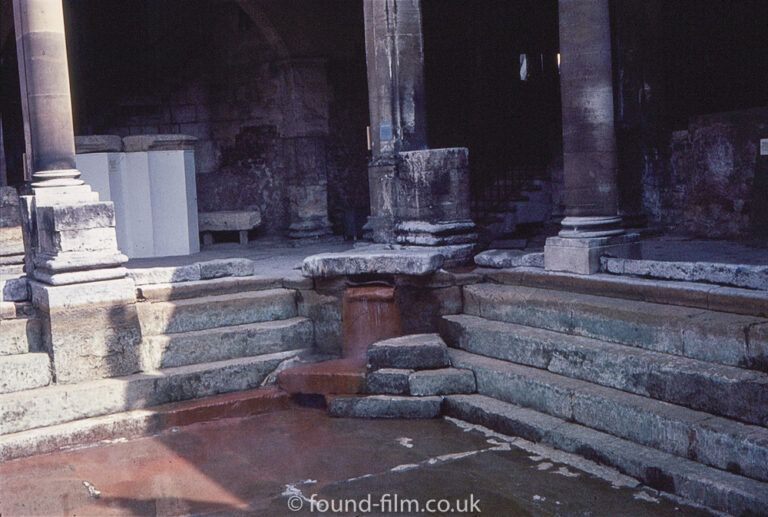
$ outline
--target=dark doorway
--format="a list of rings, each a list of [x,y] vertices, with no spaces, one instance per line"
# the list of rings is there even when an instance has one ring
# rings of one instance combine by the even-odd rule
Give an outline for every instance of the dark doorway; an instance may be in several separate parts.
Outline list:
[[[470,152],[472,202],[476,218],[497,208],[534,179],[546,179],[548,162],[561,154],[561,132],[559,82],[557,65],[558,37],[557,0],[527,0],[511,2],[468,2],[464,0],[423,0],[423,16],[428,133],[430,147],[468,147]],[[525,73],[521,73],[521,59],[526,62]]]

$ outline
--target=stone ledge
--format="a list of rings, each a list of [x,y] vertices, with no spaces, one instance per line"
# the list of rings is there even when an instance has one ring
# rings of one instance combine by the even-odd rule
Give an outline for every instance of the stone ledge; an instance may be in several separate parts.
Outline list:
[[[125,152],[136,152],[159,151],[163,150],[167,151],[190,150],[194,150],[197,138],[193,136],[178,134],[164,134],[160,135],[143,135],[129,136],[122,139]]]
[[[373,395],[369,396],[340,396],[331,398],[328,403],[329,414],[333,417],[360,418],[402,418],[411,419],[436,418],[440,416],[443,397],[436,396],[432,397],[408,397],[384,395]]]
[[[491,249],[475,255],[474,262],[479,266],[497,268],[506,268],[523,266],[544,268],[544,254],[540,252],[536,253],[532,253],[521,250],[513,250]]]
[[[86,135],[75,137],[76,154],[82,154],[119,152],[123,152],[123,141],[121,137],[116,135]]]
[[[669,280],[689,281],[754,289],[768,291],[768,265],[751,265],[704,262],[672,262],[648,260],[637,260],[607,257],[601,257],[601,271],[613,274],[628,275]]]
[[[762,291],[689,282],[649,279],[600,273],[588,276],[563,272],[546,271],[538,268],[520,267],[510,269],[477,271],[484,274],[489,281],[500,284],[544,288],[623,299],[706,309],[722,312],[764,317],[768,316],[768,293]]]
[[[393,274],[422,276],[432,274],[440,268],[444,261],[444,256],[436,251],[412,248],[393,249],[375,246],[336,253],[324,253],[310,256],[304,259],[302,271],[306,277],[326,277],[367,274]]]

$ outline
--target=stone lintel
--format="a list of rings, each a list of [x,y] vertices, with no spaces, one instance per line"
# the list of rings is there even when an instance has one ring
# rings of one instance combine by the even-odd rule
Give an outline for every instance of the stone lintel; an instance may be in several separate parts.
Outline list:
[[[169,151],[188,150],[194,150],[197,138],[189,135],[173,134],[163,134],[161,135],[139,135],[124,137],[122,140],[125,152]]]
[[[544,265],[546,270],[555,271],[561,271],[587,275],[599,272],[600,268],[600,258],[605,255],[624,258],[640,258],[640,242],[638,234],[622,234],[617,236],[576,238],[553,237],[547,238],[544,255]]]
[[[76,154],[82,154],[117,152],[123,151],[123,141],[121,137],[116,135],[87,135],[83,136],[75,136]]]

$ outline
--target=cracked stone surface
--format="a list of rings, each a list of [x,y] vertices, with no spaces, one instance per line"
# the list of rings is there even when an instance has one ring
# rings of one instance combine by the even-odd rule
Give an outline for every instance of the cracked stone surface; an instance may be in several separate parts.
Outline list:
[[[446,499],[452,504],[472,497],[483,515],[587,515],[702,516],[710,513],[670,500],[605,467],[516,438],[509,438],[450,419],[411,421],[367,421],[329,418],[323,409],[296,408],[245,418],[233,418],[170,429],[156,436],[6,462],[0,466],[2,511],[10,515],[173,515],[198,514],[266,516],[321,514],[311,509],[312,502],[322,500],[335,505],[344,500],[371,501],[371,512],[338,511],[334,515],[393,515],[394,509],[381,506],[388,499],[415,500],[424,505],[430,499]]]

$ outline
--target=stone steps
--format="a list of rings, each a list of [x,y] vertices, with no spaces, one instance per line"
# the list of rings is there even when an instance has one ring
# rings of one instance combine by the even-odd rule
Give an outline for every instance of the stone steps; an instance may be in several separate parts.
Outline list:
[[[450,350],[453,366],[472,370],[475,375],[478,394],[528,408],[645,446],[650,447],[720,469],[733,471],[752,478],[768,481],[768,431],[765,427],[745,424],[702,412],[574,379],[539,369],[490,358],[458,350]]]
[[[768,506],[768,484],[763,482],[720,470],[623,439],[553,416],[481,395],[454,395],[445,397],[443,405],[445,413],[449,416],[484,426],[505,434],[514,435],[535,442],[543,443],[568,452],[578,454],[599,463],[611,466],[655,489],[674,494],[718,510],[735,515],[764,515]]]
[[[143,336],[150,336],[163,334],[178,333],[268,321],[289,319],[297,316],[296,292],[292,290],[281,288],[185,299],[169,301],[137,303],[137,307]]]
[[[522,264],[511,264],[504,269],[493,269],[481,270],[489,282],[505,285],[550,289],[566,292],[586,294],[630,300],[642,301],[762,317],[768,317],[768,292],[749,289],[711,285],[687,281],[672,281],[624,276],[601,273],[590,275],[581,275],[572,273],[549,271],[539,267],[527,267]]]
[[[370,395],[366,396],[342,396],[328,397],[328,412],[332,417],[349,418],[385,418],[408,419],[436,418],[440,416],[443,397],[439,396],[421,397],[415,397],[384,395]]]
[[[13,355],[6,355],[0,356],[0,394],[10,393],[37,388],[49,385],[52,381],[52,377],[50,361],[48,353],[24,353]]]
[[[365,392],[365,363],[363,359],[343,358],[296,366],[282,371],[277,376],[278,387],[291,394],[329,395],[336,394],[356,394]]]
[[[266,354],[301,348],[311,348],[313,343],[313,324],[308,318],[296,317],[288,319],[244,324],[211,329],[198,330],[145,337],[142,344],[142,369],[146,371],[162,368],[166,368]]]
[[[75,384],[54,385],[12,393],[0,394],[0,435],[15,433],[37,428],[51,426],[97,416],[150,407],[162,404],[259,387],[272,372],[283,362],[296,356],[305,350],[298,349],[278,353],[157,370],[123,377],[105,379]]]
[[[228,277],[171,283],[151,284],[137,286],[137,298],[141,300],[147,300],[152,302],[194,298],[208,296],[240,293],[250,291],[258,291],[288,287],[283,279],[278,277],[258,276],[240,276],[236,277]]]
[[[547,370],[554,373],[736,419],[755,424],[768,425],[768,374],[661,353],[608,342],[510,323],[495,321],[467,315],[450,315],[442,317],[441,326],[442,335],[450,346],[472,353]]]
[[[225,418],[241,418],[267,412],[289,409],[292,405],[289,395],[276,387],[265,387],[216,395],[199,399],[171,403],[144,409],[140,409],[84,419],[0,436],[0,462],[90,445],[108,440],[129,439],[155,434],[175,426],[183,426]]]
[[[7,355],[20,354],[32,351],[37,351],[41,349],[41,332],[42,328],[41,323],[38,319],[31,317],[21,317],[10,319],[0,319],[0,357]]]
[[[680,306],[528,287],[491,284],[473,284],[464,287],[464,313],[487,319],[512,323],[586,337],[714,363],[768,371],[768,319]]]

